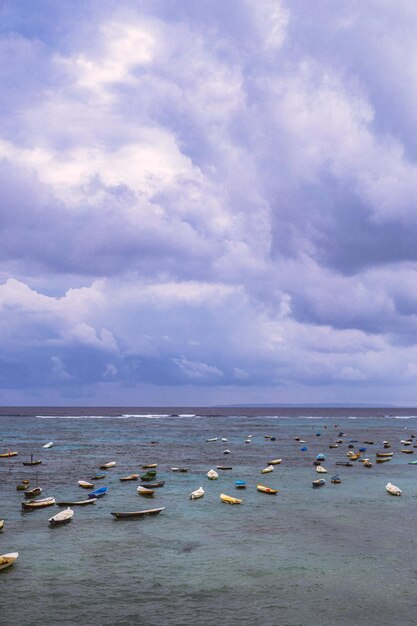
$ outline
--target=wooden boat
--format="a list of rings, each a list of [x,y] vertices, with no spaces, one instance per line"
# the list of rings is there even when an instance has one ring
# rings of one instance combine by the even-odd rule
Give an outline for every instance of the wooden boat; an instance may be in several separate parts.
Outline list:
[[[246,481],[242,480],[236,480],[235,483],[235,488],[239,489],[243,489],[246,488]]]
[[[106,476],[106,474],[95,474],[97,475],[93,476],[92,480],[97,480],[104,479]]]
[[[155,470],[148,470],[147,472],[140,477],[142,481],[150,481],[154,479],[157,474],[157,471]]]
[[[262,470],[261,469],[261,474],[264,474],[272,472],[274,469],[275,468],[271,465],[268,465],[267,467]]]
[[[162,511],[163,511],[165,507],[150,509],[146,510],[130,512],[111,512],[111,516],[112,515],[118,519],[137,518],[147,516],[153,516],[157,515]]]
[[[36,500],[31,500],[22,502],[22,509],[25,510],[33,510],[39,508],[44,508],[55,504],[55,498],[53,497],[49,497],[47,498]]]
[[[4,528],[4,520],[0,520],[0,532],[2,532]]]
[[[141,485],[140,484],[137,488],[137,492],[141,495],[143,496],[150,497],[154,495],[154,490],[147,487],[145,487]]]
[[[16,486],[16,490],[19,491],[25,491],[27,488],[27,486],[23,484],[19,484]]]
[[[234,468],[231,466],[217,466],[215,467],[219,470],[231,470]]]
[[[9,451],[9,452],[0,454],[0,458],[6,458],[13,457],[18,455],[18,452],[13,451]]]
[[[48,449],[52,447],[53,446],[53,442],[51,442],[53,441],[49,442],[41,447],[44,447],[42,448]]]
[[[353,463],[349,462],[337,461],[335,464],[339,466],[353,467]]]
[[[20,553],[16,552],[12,552],[14,553],[11,553],[0,555],[0,570],[6,569],[8,567],[12,565],[17,559]]]
[[[218,474],[215,470],[211,469],[207,472],[207,476],[210,480],[214,480],[218,479]]]
[[[154,464],[146,464],[141,466],[143,470],[144,469],[153,469],[157,467],[157,463],[152,463]]]
[[[385,458],[389,458],[393,456],[393,454],[392,452],[388,453],[376,452],[376,457]]]
[[[88,494],[88,498],[99,498],[105,496],[108,491],[108,487],[101,487],[92,492]]]
[[[28,498],[31,498],[41,494],[42,492],[42,488],[40,487],[36,487],[29,490],[26,490],[24,495]]]
[[[227,495],[222,493],[221,495],[220,493],[220,500],[223,502],[230,504],[242,504],[243,502],[243,500],[230,496]]]
[[[341,480],[339,476],[337,475],[335,475],[331,477],[331,483],[336,484],[340,484],[341,482]]]
[[[389,482],[386,485],[386,489],[389,494],[397,496],[400,496],[402,492],[398,487]]]
[[[401,452],[407,454],[412,454],[415,452],[411,449],[402,449]]]
[[[29,466],[38,465],[42,463],[42,460],[40,459],[34,460],[33,457],[33,453],[31,456],[31,460],[29,461],[22,462],[22,465],[27,466]]]
[[[119,478],[120,481],[128,481],[137,480],[139,476],[139,474],[132,474],[125,477]]]
[[[282,459],[273,459],[275,460],[268,461],[268,466],[269,466],[273,465],[272,466],[280,464],[282,461]]]
[[[193,500],[193,499],[197,499],[203,497],[205,492],[203,488],[204,487],[201,487],[190,493],[189,498]]]
[[[358,452],[358,453],[349,452],[348,451],[347,456],[351,461],[355,461],[359,459],[361,455],[362,454]]]
[[[257,490],[263,493],[265,493],[273,495],[278,493],[280,492],[276,489],[270,488],[266,486],[259,484],[257,486]]]
[[[70,522],[74,514],[74,512],[69,506],[68,508],[62,511],[61,511],[52,517],[48,520],[50,525],[53,526],[62,525],[66,524]]]
[[[392,457],[389,457],[385,458],[376,458],[376,463],[383,463],[391,461]]]
[[[166,481],[159,481],[157,482],[149,482],[144,485],[141,485],[142,487],[146,487],[150,489],[161,488],[164,486],[165,482]]]
[[[321,473],[327,473],[327,470],[322,466],[317,466],[316,468],[316,472]]]
[[[88,498],[88,499],[77,501],[66,501],[56,502],[57,506],[84,506],[93,504],[96,502],[97,498]]]
[[[94,484],[83,480],[79,480],[78,483],[79,486],[83,488],[89,489],[93,489],[94,488]]]
[[[180,472],[185,473],[189,471],[189,468],[183,467],[171,467],[171,471],[176,472]]]
[[[22,482],[22,484],[26,485],[26,486],[30,484],[30,481],[27,479],[23,479]]]
[[[100,465],[100,469],[108,469],[113,467],[116,466],[116,462],[112,461],[114,462],[109,462],[102,465]]]
[[[322,479],[313,480],[312,483],[312,487],[315,488],[320,487],[325,485],[325,479],[322,478]]]

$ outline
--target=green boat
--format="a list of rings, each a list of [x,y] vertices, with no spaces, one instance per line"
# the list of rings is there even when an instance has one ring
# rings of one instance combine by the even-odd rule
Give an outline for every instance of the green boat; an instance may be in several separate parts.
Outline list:
[[[157,473],[157,471],[155,470],[148,470],[147,472],[140,477],[142,481],[149,481],[153,480]]]

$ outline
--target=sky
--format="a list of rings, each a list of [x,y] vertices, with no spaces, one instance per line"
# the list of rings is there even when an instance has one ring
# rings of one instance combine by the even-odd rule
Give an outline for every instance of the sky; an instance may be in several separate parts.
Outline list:
[[[0,14],[0,404],[146,406],[281,403],[417,404],[417,29],[417,6],[414,0],[314,0],[67,0],[2,0]]]

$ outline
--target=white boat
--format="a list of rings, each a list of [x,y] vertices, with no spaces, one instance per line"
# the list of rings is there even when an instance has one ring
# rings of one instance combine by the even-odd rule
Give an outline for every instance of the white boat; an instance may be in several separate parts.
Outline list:
[[[74,512],[69,506],[68,508],[61,511],[52,517],[48,520],[50,524],[50,525],[54,526],[58,525],[62,525],[66,524],[70,522],[74,514]]]
[[[100,465],[100,469],[108,469],[113,467],[116,466],[116,462],[112,461],[113,462],[109,462],[102,465]]]
[[[386,488],[387,492],[391,494],[391,495],[400,496],[402,492],[402,490],[396,486],[389,482],[386,484]]]
[[[230,454],[231,451],[228,449],[227,449],[222,453],[226,454]]]
[[[205,491],[204,491],[203,487],[201,487],[192,492],[191,493],[189,497],[191,499],[196,499],[200,498],[204,495]]]
[[[212,438],[210,438],[206,439],[206,442],[213,442],[217,441],[218,438],[216,437]]]
[[[322,466],[316,466],[316,472],[321,473],[327,473],[327,470]]]
[[[227,442],[228,440],[228,439],[224,437],[220,440],[223,442]]]
[[[154,495],[154,489],[153,489],[139,485],[137,488],[137,492],[141,495],[150,497]]]
[[[281,463],[282,461],[282,459],[273,459],[275,460],[268,461],[268,465],[270,466],[271,465],[277,465]]]
[[[262,474],[269,473],[273,471],[274,469],[275,468],[271,465],[268,465],[267,467],[262,470],[261,471]]]
[[[79,480],[78,483],[79,486],[83,488],[90,489],[94,488],[94,484],[83,480]]]
[[[211,480],[219,479],[218,478],[218,474],[215,470],[211,469],[207,472],[207,477]]]
[[[19,555],[18,551],[13,553],[11,553],[0,555],[0,570],[4,569],[10,566],[15,562]]]
[[[47,497],[47,498],[36,500],[31,500],[23,502],[22,503],[22,509],[30,509],[43,508],[55,504],[55,498],[53,497]]]
[[[43,448],[47,449],[52,447],[53,446],[53,442],[51,442],[53,441],[49,442],[42,446]]]

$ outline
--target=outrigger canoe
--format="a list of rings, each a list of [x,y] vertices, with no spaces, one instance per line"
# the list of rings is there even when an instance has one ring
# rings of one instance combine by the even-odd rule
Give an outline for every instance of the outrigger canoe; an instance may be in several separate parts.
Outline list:
[[[221,495],[220,493],[220,500],[223,502],[230,504],[242,504],[243,502],[243,500],[230,496],[227,495],[222,493]]]
[[[13,553],[11,553],[0,555],[0,570],[6,569],[8,567],[12,565],[17,559],[19,555],[18,551]]]
[[[163,511],[165,507],[160,508],[150,509],[146,510],[129,512],[111,512],[111,516],[112,515],[118,519],[134,518],[138,518],[146,516],[151,516],[158,515],[162,511]]]
[[[263,493],[272,494],[276,494],[280,492],[276,489],[270,488],[260,484],[257,485],[257,490]]]
[[[50,525],[53,526],[63,525],[69,523],[74,515],[74,511],[69,507],[68,508],[62,511],[61,511],[52,517],[48,520]]]

